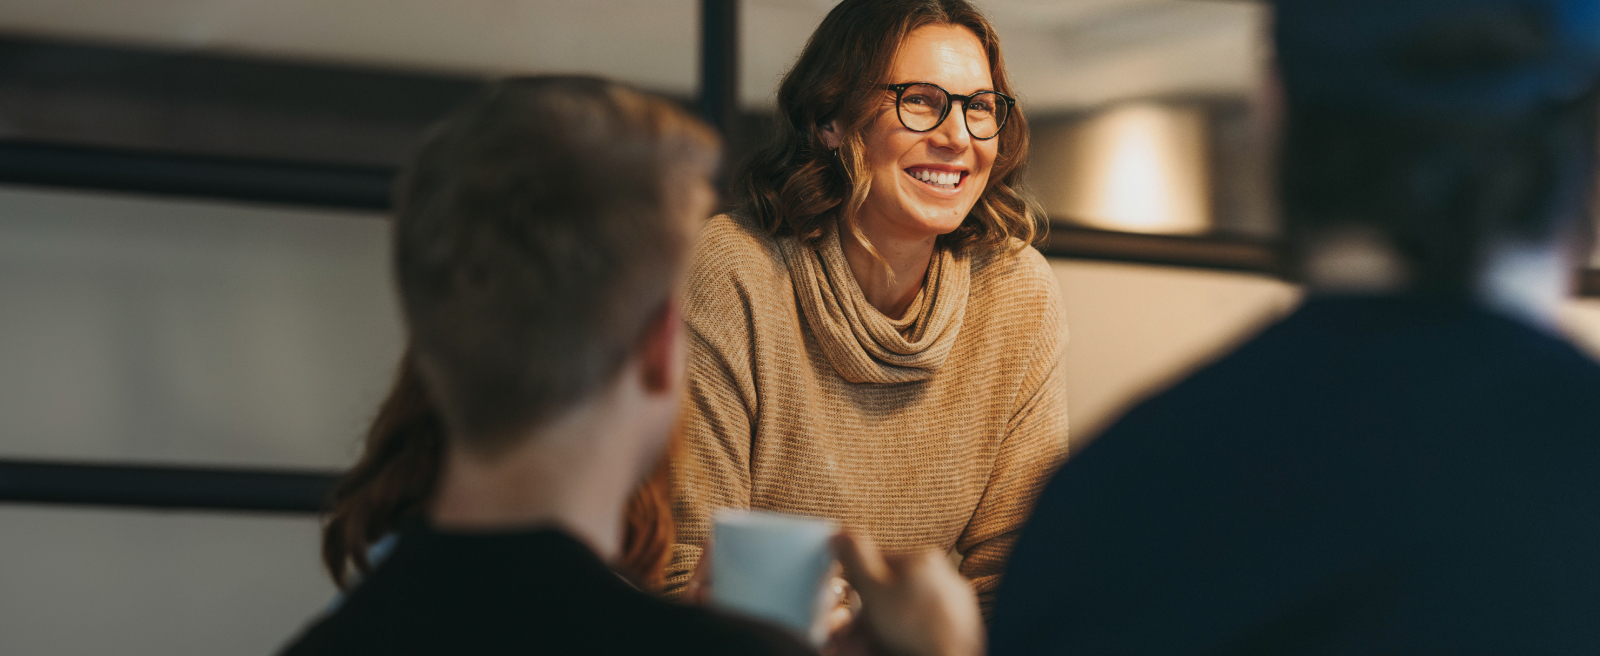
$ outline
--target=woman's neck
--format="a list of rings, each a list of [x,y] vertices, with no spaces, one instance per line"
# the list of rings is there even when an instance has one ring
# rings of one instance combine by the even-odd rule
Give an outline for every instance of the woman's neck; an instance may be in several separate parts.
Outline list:
[[[883,260],[878,259],[842,224],[839,233],[842,248],[853,275],[868,302],[881,313],[892,319],[900,319],[922,289],[934,252],[936,236],[916,237],[897,236],[887,231],[873,230],[870,221],[862,222],[861,230]]]

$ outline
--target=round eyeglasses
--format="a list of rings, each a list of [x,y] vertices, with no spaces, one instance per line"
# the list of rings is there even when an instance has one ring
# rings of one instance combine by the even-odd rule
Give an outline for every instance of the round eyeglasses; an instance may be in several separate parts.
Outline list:
[[[923,82],[901,83],[880,87],[895,92],[897,115],[903,126],[915,132],[928,132],[940,126],[949,114],[953,100],[962,103],[964,120],[968,132],[973,139],[984,140],[995,138],[1004,126],[1015,103],[1015,99],[995,91],[982,91],[969,95],[952,94],[935,84]]]

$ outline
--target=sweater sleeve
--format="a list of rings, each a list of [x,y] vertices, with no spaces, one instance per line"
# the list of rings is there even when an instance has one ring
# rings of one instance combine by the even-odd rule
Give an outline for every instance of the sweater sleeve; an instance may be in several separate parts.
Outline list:
[[[711,535],[712,514],[719,508],[748,508],[750,504],[750,450],[751,420],[744,396],[730,371],[727,362],[711,343],[691,327],[689,341],[687,396],[679,426],[679,452],[672,463],[673,505],[677,534],[665,576],[665,593],[670,599],[681,596]]]
[[[1007,559],[1046,481],[1066,455],[1068,427],[1063,357],[1066,338],[1057,297],[1053,293],[1017,395],[1018,403],[1009,421],[981,501],[955,547],[962,557],[960,572],[973,583],[986,619],[991,611]]]

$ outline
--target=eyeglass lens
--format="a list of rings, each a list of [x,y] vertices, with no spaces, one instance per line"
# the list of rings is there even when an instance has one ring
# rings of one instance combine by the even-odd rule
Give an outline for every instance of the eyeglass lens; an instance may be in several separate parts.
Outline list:
[[[947,114],[947,106],[952,102],[947,93],[937,86],[926,84],[917,84],[906,88],[900,97],[898,108],[899,118],[908,129],[919,131],[929,131],[938,126]],[[972,96],[964,104],[966,127],[973,138],[986,139],[995,136],[1004,124],[1009,107],[998,94],[991,92],[981,92]]]

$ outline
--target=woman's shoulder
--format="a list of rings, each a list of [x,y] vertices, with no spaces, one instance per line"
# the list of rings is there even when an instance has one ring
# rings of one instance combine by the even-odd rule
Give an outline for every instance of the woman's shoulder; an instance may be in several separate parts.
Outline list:
[[[787,276],[787,271],[775,237],[755,224],[752,220],[738,213],[716,215],[707,222],[696,241],[690,268],[691,286],[699,279],[720,280],[731,278],[745,280]]]
[[[1019,339],[1042,340],[1049,335],[1058,335],[1047,343],[1055,350],[1065,343],[1065,324],[1064,309],[1057,276],[1047,259],[1036,248],[1014,239],[1005,247],[973,255],[967,320],[997,330],[979,331],[1006,341]]]
[[[697,239],[688,274],[685,311],[692,324],[702,319],[715,318],[720,324],[732,316],[770,312],[786,301],[792,302],[792,284],[776,237],[755,225],[753,221],[737,214],[723,214],[712,218],[705,226]]]
[[[1037,249],[1013,237],[1003,246],[974,253],[972,257],[972,284],[976,292],[978,288],[991,289],[1001,294],[1028,296],[1032,293],[1048,295],[1052,299],[1058,296],[1057,277],[1049,262]]]

